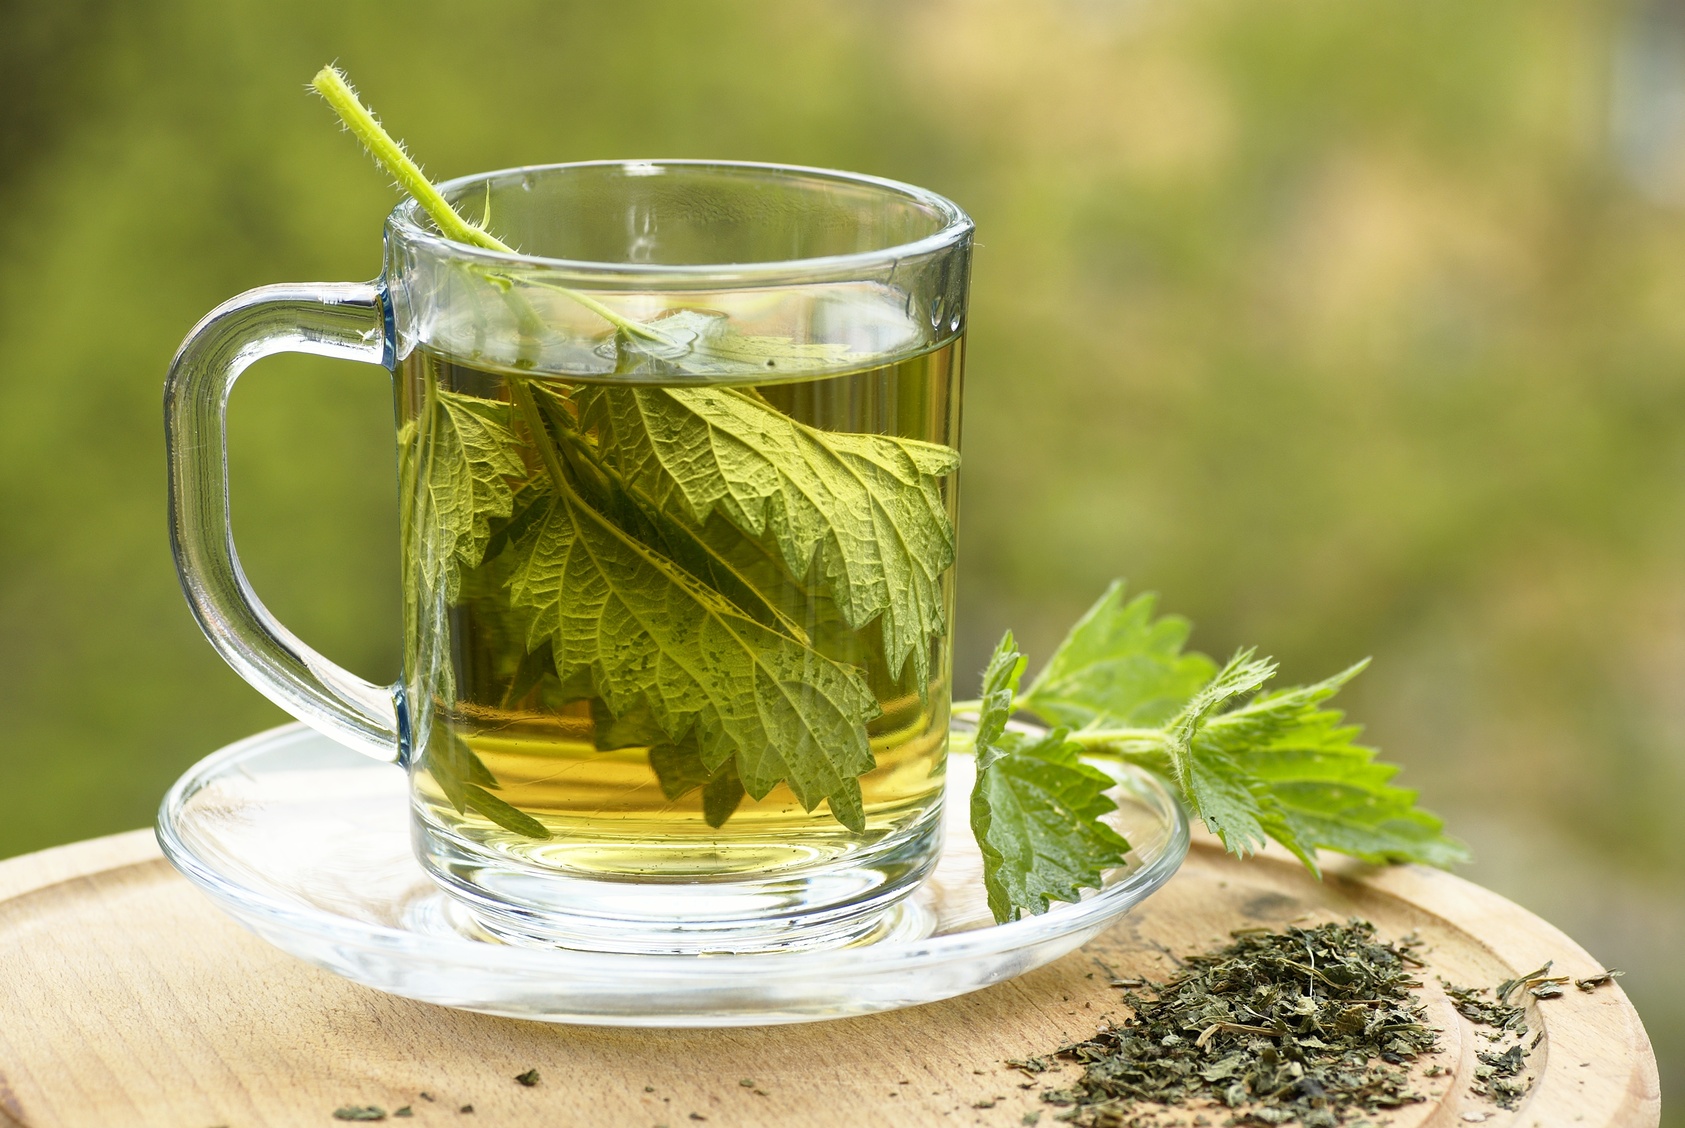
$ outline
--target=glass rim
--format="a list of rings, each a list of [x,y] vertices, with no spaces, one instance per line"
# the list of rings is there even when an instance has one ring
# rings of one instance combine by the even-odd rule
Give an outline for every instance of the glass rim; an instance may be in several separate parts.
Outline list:
[[[811,279],[813,275],[869,277],[903,260],[923,258],[963,245],[976,229],[973,219],[957,204],[936,192],[889,178],[825,168],[765,162],[699,159],[613,159],[526,165],[464,175],[438,184],[439,191],[448,198],[497,179],[590,168],[659,169],[722,169],[772,174],[769,179],[796,175],[870,188],[928,208],[942,224],[937,230],[918,239],[877,249],[834,255],[764,261],[676,264],[612,262],[531,255],[493,250],[451,239],[427,225],[416,197],[408,196],[388,214],[387,228],[407,245],[424,247],[453,258],[504,268],[544,269],[600,278],[620,277],[645,281],[666,277],[692,284],[705,279],[764,285]]]

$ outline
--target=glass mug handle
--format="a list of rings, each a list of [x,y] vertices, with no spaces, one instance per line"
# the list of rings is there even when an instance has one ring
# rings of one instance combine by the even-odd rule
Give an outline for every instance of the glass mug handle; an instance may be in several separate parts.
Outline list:
[[[246,680],[282,709],[336,740],[384,762],[400,762],[404,753],[400,689],[370,683],[332,662],[291,634],[263,605],[245,578],[234,547],[230,520],[225,407],[236,379],[256,359],[288,351],[356,360],[391,369],[393,348],[388,306],[382,288],[372,283],[276,284],[251,290],[220,305],[193,327],[173,361],[165,389],[165,419],[170,478],[170,516],[173,552],[184,592],[203,631],[224,659]]]

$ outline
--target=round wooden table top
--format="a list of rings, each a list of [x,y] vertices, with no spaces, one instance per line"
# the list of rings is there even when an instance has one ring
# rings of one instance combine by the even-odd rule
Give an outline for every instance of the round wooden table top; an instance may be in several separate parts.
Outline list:
[[[650,1030],[554,1026],[466,1013],[381,994],[307,965],[241,930],[163,861],[149,831],[134,831],[0,862],[0,1125],[192,1128],[333,1125],[336,1108],[375,1106],[395,1123],[458,1126],[601,1126],[1051,1125],[1062,1110],[1039,1099],[1041,1090],[1069,1082],[1072,1072],[1029,1076],[1007,1064],[1092,1035],[1105,1017],[1126,1014],[1114,977],[1167,978],[1176,956],[1219,947],[1232,929],[1362,917],[1392,940],[1414,931],[1424,942],[1423,991],[1443,1048],[1415,1065],[1425,1101],[1384,1114],[1391,1125],[1655,1126],[1661,1109],[1655,1061],[1640,1020],[1617,984],[1527,1002],[1529,1026],[1543,1035],[1527,1060],[1532,1085],[1517,1111],[1505,1111],[1471,1092],[1486,1032],[1457,1014],[1438,981],[1490,987],[1554,960],[1553,973],[1584,979],[1604,969],[1560,931],[1489,891],[1447,874],[1416,867],[1374,869],[1336,862],[1320,884],[1282,853],[1238,861],[1200,837],[1171,883],[1095,941],[1052,965],[972,995],[892,1013],[797,1026],[711,1030]],[[1151,1118],[1158,1125],[1228,1122],[1228,1110],[1185,1108]],[[531,1087],[515,1079],[531,1069],[539,1075]]]

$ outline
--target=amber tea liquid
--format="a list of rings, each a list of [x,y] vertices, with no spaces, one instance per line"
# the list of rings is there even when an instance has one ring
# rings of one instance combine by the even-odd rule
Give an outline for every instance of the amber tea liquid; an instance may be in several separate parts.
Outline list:
[[[769,535],[756,539],[728,527],[717,513],[702,530],[744,558],[763,552],[756,574],[759,591],[826,656],[858,669],[878,707],[865,725],[874,767],[858,779],[864,812],[863,834],[844,827],[825,802],[807,810],[786,783],[759,798],[732,794],[732,780],[706,782],[707,771],[662,748],[667,737],[637,717],[618,717],[584,680],[563,685],[550,652],[534,645],[512,593],[506,560],[520,511],[522,476],[539,480],[547,464],[530,431],[514,423],[519,471],[506,477],[515,496],[508,515],[486,517],[484,558],[461,569],[451,587],[410,584],[409,691],[417,741],[413,794],[421,821],[529,872],[621,883],[723,880],[751,874],[762,880],[870,851],[901,835],[934,833],[943,783],[951,673],[946,630],[927,639],[927,679],[919,681],[914,660],[890,670],[878,621],[852,626],[841,621],[814,577],[780,564]],[[735,385],[784,416],[824,432],[891,436],[956,447],[961,342],[957,339],[919,355],[840,374]],[[407,494],[435,470],[426,461],[441,454],[420,439],[430,406],[442,394],[484,403],[516,420],[521,381],[541,382],[552,418],[578,426],[580,451],[613,438],[593,433],[582,401],[592,394],[625,394],[624,382],[590,383],[485,371],[417,349],[404,362],[400,383],[401,463]],[[407,562],[427,556],[425,539],[437,535],[412,508],[403,527]],[[543,831],[488,805],[460,802],[466,776]],[[940,579],[941,610],[951,624],[954,570],[948,566]],[[950,527],[956,507],[956,477],[948,474],[940,485]],[[463,778],[440,780],[441,769]]]

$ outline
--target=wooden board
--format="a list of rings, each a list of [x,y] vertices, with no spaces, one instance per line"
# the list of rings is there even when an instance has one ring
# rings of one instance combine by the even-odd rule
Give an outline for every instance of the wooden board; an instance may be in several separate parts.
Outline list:
[[[664,1031],[549,1026],[459,1012],[382,995],[303,964],[241,930],[161,860],[149,832],[139,831],[0,862],[0,1126],[327,1127],[340,1105],[411,1106],[409,1125],[560,1126],[1023,1125],[1033,1113],[1049,1128],[1059,1110],[1038,1100],[1042,1083],[1004,1064],[1091,1034],[1120,1005],[1108,973],[1164,978],[1171,953],[1206,951],[1239,927],[1362,916],[1392,939],[1413,931],[1427,942],[1429,1009],[1446,1033],[1437,1061],[1449,1072],[1421,1082],[1435,1099],[1391,1113],[1392,1125],[1654,1126],[1660,1118],[1656,1067],[1643,1027],[1618,986],[1531,1003],[1530,1023],[1545,1034],[1530,1060],[1538,1078],[1520,1111],[1503,1112],[1468,1094],[1481,1035],[1453,1011],[1434,980],[1486,986],[1554,959],[1558,971],[1583,978],[1602,968],[1564,934],[1496,895],[1449,875],[1410,867],[1378,871],[1337,864],[1320,886],[1282,855],[1239,862],[1199,839],[1180,874],[1136,912],[1084,949],[1048,967],[971,996],[885,1015],[792,1027]],[[531,1068],[542,1080],[529,1089],[513,1079]]]

